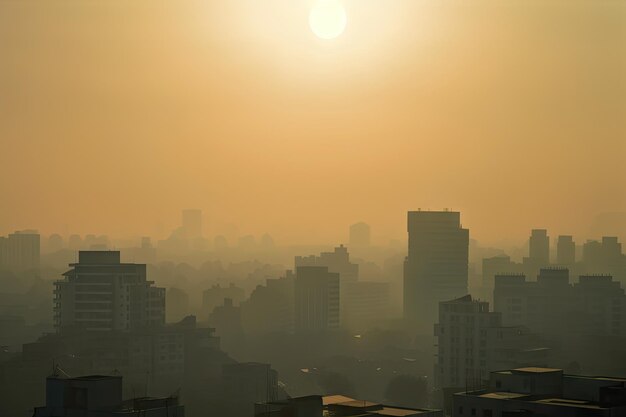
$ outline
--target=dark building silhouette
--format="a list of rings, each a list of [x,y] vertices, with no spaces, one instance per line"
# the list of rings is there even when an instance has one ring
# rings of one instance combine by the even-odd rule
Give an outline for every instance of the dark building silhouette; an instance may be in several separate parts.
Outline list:
[[[122,377],[97,375],[74,377],[63,377],[59,375],[54,375],[46,378],[46,405],[42,407],[36,407],[33,416],[38,417],[127,417],[137,416],[164,417],[184,417],[184,407],[180,405],[177,397],[154,398],[148,397],[134,398],[123,402],[122,391]]]
[[[182,211],[182,227],[185,237],[189,239],[197,239],[202,237],[202,211],[195,209],[187,209]]]
[[[35,230],[23,230],[10,234],[6,237],[0,237],[0,269],[6,269],[16,271],[21,271],[40,267],[40,236]]]
[[[349,233],[349,242],[351,247],[369,247],[371,242],[370,231],[370,226],[364,222],[360,222],[350,226]]]
[[[562,235],[558,236],[557,245],[557,264],[565,266],[573,265],[575,262],[575,244],[573,240],[572,236]]]
[[[408,213],[408,255],[404,264],[404,316],[408,323],[419,323],[424,330],[430,326],[436,321],[439,301],[454,299],[467,293],[468,281],[468,266],[469,230],[462,228],[460,221],[460,213],[447,211],[415,211]]]
[[[301,266],[296,268],[294,287],[295,331],[302,333],[323,331],[339,327],[340,323],[340,274],[329,272],[328,267],[314,266]]]
[[[532,264],[542,266],[548,266],[550,262],[549,255],[549,238],[545,229],[532,229],[529,241],[529,260]]]
[[[334,248],[333,252],[321,252],[319,256],[312,255],[308,256],[295,256],[295,267],[297,268],[303,266],[316,266],[327,267],[329,272],[340,274],[340,279],[342,283],[349,282],[353,282],[358,280],[359,268],[358,264],[350,262],[350,256],[348,250],[343,244]]]
[[[294,279],[292,271],[288,271],[287,276],[279,279],[266,279],[266,285],[259,285],[251,294],[248,300],[241,303],[241,309],[242,325],[245,333],[250,335],[276,333],[292,333],[294,329]]]
[[[79,251],[79,263],[70,264],[71,269],[63,274],[64,279],[55,282],[54,297],[54,322],[58,331],[74,328],[91,331],[130,330],[138,328],[163,325],[165,321],[165,288],[154,287],[154,282],[146,279],[146,264],[120,263],[120,251]]]
[[[504,325],[523,325],[538,333],[555,337],[592,336],[610,335],[615,336],[626,336],[626,296],[619,282],[614,281],[611,276],[579,276],[579,282],[572,285],[569,281],[569,271],[565,268],[542,268],[536,281],[527,281],[523,274],[496,276],[496,283],[494,291],[494,309],[501,313]]]

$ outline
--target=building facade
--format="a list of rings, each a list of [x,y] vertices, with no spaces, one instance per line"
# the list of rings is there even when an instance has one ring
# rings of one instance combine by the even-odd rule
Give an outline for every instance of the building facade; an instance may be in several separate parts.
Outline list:
[[[467,294],[468,282],[468,266],[469,230],[462,228],[460,221],[460,213],[444,211],[437,212],[425,211],[408,212],[408,255],[404,264],[404,317],[408,324],[415,324],[424,329],[430,328],[436,320],[439,302],[456,298]]]
[[[72,268],[63,274],[64,279],[54,282],[54,320],[57,331],[76,329],[91,331],[129,330],[146,327],[159,326],[165,324],[165,288],[154,287],[154,282],[146,280],[146,264],[120,263],[120,251],[79,251],[79,263],[69,264]]]

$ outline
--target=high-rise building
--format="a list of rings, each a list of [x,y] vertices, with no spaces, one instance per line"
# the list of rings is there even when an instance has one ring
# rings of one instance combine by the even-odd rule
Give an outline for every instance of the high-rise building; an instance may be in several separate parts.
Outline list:
[[[468,266],[469,230],[462,228],[460,221],[460,213],[447,211],[414,211],[408,213],[408,255],[404,264],[404,316],[409,324],[419,324],[424,331],[436,321],[439,302],[456,298],[466,294],[468,286]]]
[[[296,268],[294,287],[295,330],[302,333],[323,331],[339,327],[340,323],[340,274],[329,272],[328,267],[314,266],[301,266]]]
[[[0,237],[0,269],[3,268],[16,271],[22,271],[28,269],[38,268],[40,264],[40,235],[35,230],[24,230],[9,234],[8,237]]]
[[[370,226],[364,222],[360,222],[350,226],[350,231],[349,242],[351,247],[366,247],[370,246]]]
[[[549,265],[549,239],[546,229],[532,229],[529,241],[529,259],[531,263],[543,267]]]
[[[120,263],[120,251],[79,251],[79,263],[70,264],[71,269],[63,274],[64,279],[54,282],[55,326],[59,332],[71,329],[78,329],[91,331],[126,330],[163,325],[165,321],[165,288],[154,287],[154,282],[146,279],[146,264]]]
[[[572,236],[560,235],[562,236],[558,236],[557,245],[557,264],[564,266],[569,266],[575,264],[575,244],[573,240]]]
[[[196,239],[202,237],[202,211],[197,209],[187,209],[182,211],[182,228],[184,233],[184,237],[190,239]]]

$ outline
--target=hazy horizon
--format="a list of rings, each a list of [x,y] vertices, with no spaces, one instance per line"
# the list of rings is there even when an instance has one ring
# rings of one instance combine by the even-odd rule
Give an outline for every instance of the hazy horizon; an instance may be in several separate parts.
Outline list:
[[[531,228],[548,228],[550,235],[568,234],[587,239],[594,217],[605,212],[626,212],[626,81],[626,2],[548,1],[461,2],[345,0],[349,23],[344,34],[331,43],[315,38],[306,24],[310,1],[267,0],[261,4],[244,0],[140,2],[96,1],[7,1],[0,3],[0,135],[5,146],[0,155],[0,186],[4,204],[0,204],[0,234],[33,227],[45,234],[56,232],[108,234],[112,236],[165,235],[179,224],[181,208],[200,208],[204,211],[206,230],[217,234],[230,223],[237,224],[241,235],[270,233],[279,243],[315,243],[347,240],[347,226],[360,220],[370,223],[374,240],[406,237],[406,211],[423,209],[460,211],[463,225],[481,242],[527,239]]]

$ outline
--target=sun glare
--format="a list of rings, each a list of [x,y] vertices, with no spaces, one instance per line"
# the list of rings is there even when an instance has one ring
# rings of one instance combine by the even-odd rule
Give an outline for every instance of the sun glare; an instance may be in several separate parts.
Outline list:
[[[309,17],[309,22],[311,29],[316,36],[322,39],[332,39],[337,37],[342,34],[345,29],[347,22],[346,12],[339,0],[318,0],[311,10]]]

